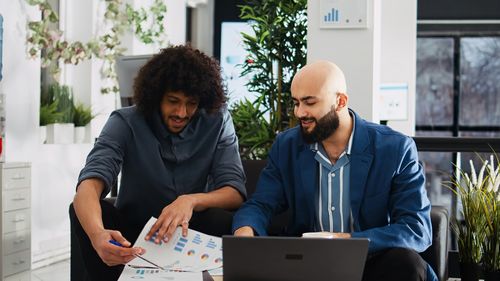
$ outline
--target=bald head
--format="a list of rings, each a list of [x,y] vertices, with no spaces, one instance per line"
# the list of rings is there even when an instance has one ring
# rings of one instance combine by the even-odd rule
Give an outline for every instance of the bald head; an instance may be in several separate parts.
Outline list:
[[[335,64],[331,62],[323,60],[308,64],[298,71],[293,79],[291,88],[292,94],[296,91],[306,92],[312,94],[323,92],[330,94],[337,94],[339,93],[346,94],[346,83],[343,71]]]
[[[308,143],[316,142],[331,138],[335,139],[335,132],[341,127],[341,132],[346,131],[351,120],[348,110],[348,97],[346,93],[346,83],[344,75],[341,69],[333,63],[326,61],[319,61],[307,65],[298,71],[293,79],[291,88],[292,98],[294,105],[294,114],[300,122],[304,139]]]

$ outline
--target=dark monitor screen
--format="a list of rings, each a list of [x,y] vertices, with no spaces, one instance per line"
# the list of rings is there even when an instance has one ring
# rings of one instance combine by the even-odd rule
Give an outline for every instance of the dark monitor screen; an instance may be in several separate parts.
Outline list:
[[[153,55],[150,54],[147,55],[121,56],[116,59],[116,63],[115,67],[120,91],[121,102],[121,106],[124,107],[133,105],[133,86],[134,80],[137,75],[139,70]]]

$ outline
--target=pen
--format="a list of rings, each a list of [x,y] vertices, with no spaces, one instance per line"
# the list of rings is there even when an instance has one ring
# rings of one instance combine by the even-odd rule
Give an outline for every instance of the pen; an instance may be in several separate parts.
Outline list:
[[[158,265],[143,257],[137,254],[134,254],[134,256],[143,260],[153,265],[157,268],[162,269],[160,270],[165,270],[164,268]],[[125,247],[122,244],[115,240],[109,240],[109,243],[121,247]]]

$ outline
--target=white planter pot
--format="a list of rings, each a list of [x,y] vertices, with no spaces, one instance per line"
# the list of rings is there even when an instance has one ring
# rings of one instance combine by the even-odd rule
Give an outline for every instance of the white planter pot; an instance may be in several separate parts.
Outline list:
[[[75,128],[73,123],[54,123],[56,124],[51,124],[47,125],[47,143],[50,144],[69,144],[74,143],[74,132]]]
[[[40,141],[43,145],[44,144],[46,143],[47,131],[47,126],[41,126],[39,127]]]
[[[82,143],[87,142],[86,135],[86,127],[80,126],[76,126],[74,132],[74,142],[77,143]]]

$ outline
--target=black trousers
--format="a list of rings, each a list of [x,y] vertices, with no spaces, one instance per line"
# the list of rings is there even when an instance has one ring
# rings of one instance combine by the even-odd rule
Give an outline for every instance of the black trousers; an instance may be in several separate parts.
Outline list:
[[[400,248],[394,248],[376,253],[368,257],[365,266],[362,281],[425,281],[427,278],[427,264],[419,254],[412,250]]]
[[[77,276],[74,274],[81,274],[80,280],[88,280],[97,281],[104,280],[109,281],[118,279],[123,269],[124,265],[112,266],[108,266],[103,262],[94,249],[89,238],[83,229],[77,217],[72,204],[69,206],[69,213],[71,225],[72,255],[71,259],[81,259],[81,261],[73,260],[70,262],[83,262],[84,268],[84,272],[78,273],[72,272],[71,276]],[[233,213],[222,209],[213,208],[202,212],[194,212],[189,225],[190,228],[210,235],[219,236],[231,234],[231,229]],[[107,229],[119,230],[125,238],[133,244],[138,237],[142,229],[131,229],[127,227],[126,218],[122,217],[117,209],[111,203],[101,200],[102,217],[104,226]],[[75,254],[75,250],[79,250],[80,255]]]

